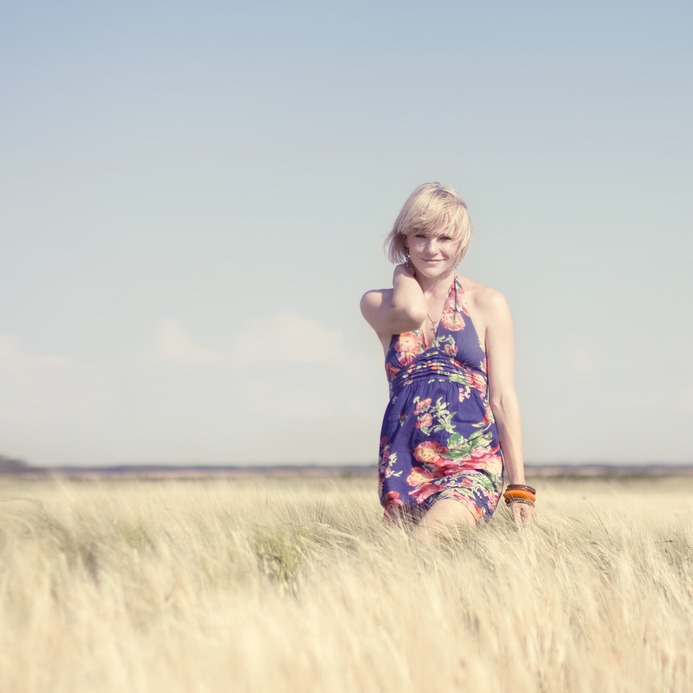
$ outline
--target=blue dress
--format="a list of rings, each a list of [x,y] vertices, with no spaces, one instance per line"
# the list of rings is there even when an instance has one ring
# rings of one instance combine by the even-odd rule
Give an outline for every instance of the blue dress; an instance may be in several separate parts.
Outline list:
[[[463,288],[459,276],[455,274],[432,345],[426,346],[421,330],[394,335],[386,355],[385,366],[390,388],[390,398],[382,425],[379,461],[379,490],[386,517],[396,518],[402,515],[418,517],[440,499],[453,499],[465,504],[479,524],[488,521],[497,506],[503,483],[503,462],[495,423],[489,403],[486,355],[468,312]]]

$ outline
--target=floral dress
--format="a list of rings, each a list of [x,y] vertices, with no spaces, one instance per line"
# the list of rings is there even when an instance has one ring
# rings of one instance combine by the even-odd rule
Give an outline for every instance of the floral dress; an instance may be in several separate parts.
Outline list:
[[[390,401],[386,410],[382,427],[379,461],[379,490],[386,517],[394,518],[404,515],[418,517],[439,499],[454,499],[464,504],[479,524],[488,521],[496,508],[503,485],[503,463],[496,426],[489,403],[485,352],[467,310],[465,295],[459,276],[455,275],[433,342],[427,348],[420,330],[393,336],[385,361],[390,390]]]

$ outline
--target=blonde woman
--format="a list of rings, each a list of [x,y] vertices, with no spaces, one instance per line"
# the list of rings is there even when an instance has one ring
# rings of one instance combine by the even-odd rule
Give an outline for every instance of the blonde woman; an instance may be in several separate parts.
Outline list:
[[[451,188],[434,182],[418,187],[406,201],[387,239],[389,257],[396,265],[391,289],[368,291],[361,300],[361,311],[382,342],[391,395],[381,430],[379,465],[380,498],[387,518],[414,520],[419,535],[438,535],[459,524],[477,526],[490,520],[500,500],[505,469],[510,484],[504,494],[514,520],[521,523],[533,520],[535,490],[525,484],[519,409],[513,383],[513,331],[510,313],[503,294],[456,274],[455,269],[466,255],[471,235],[471,223],[464,200]]]

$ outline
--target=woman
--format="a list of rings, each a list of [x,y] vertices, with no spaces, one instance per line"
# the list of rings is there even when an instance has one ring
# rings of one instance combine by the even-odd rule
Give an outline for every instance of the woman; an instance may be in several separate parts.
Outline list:
[[[369,291],[362,298],[361,311],[382,341],[391,395],[382,426],[379,465],[380,497],[387,517],[394,519],[408,518],[418,522],[417,533],[422,536],[443,533],[459,523],[474,526],[488,522],[500,500],[504,466],[510,483],[505,494],[514,521],[523,523],[533,520],[535,491],[525,484],[519,410],[513,383],[513,333],[510,313],[503,294],[454,273],[467,252],[472,229],[465,203],[453,189],[434,182],[418,187],[405,203],[387,239],[389,257],[396,265],[392,289]]]

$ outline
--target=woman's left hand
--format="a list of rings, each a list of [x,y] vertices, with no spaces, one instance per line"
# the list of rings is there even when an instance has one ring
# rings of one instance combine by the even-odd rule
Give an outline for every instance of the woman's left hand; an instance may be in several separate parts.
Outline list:
[[[533,523],[535,519],[535,507],[526,503],[513,502],[508,506],[511,516],[514,522],[519,525],[528,525]]]

